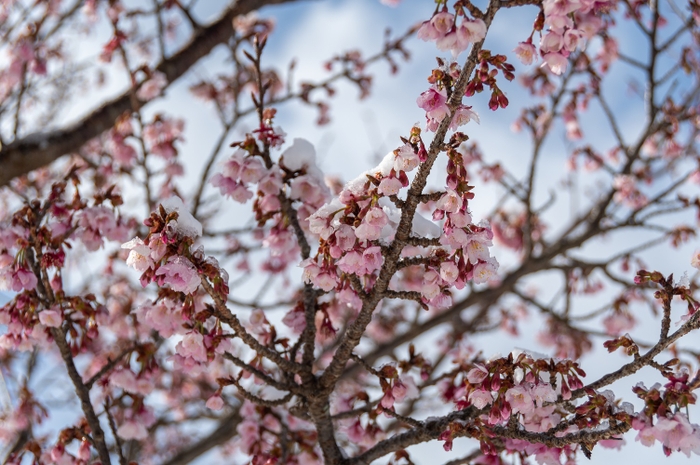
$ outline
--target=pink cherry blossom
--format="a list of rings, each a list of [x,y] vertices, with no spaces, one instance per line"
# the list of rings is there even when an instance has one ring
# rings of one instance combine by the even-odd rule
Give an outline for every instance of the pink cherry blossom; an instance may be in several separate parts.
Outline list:
[[[173,290],[190,294],[197,290],[201,282],[201,280],[196,269],[188,259],[180,256],[174,256],[169,258],[167,263],[158,268],[155,274],[159,285],[168,284]]]
[[[450,261],[445,261],[440,266],[440,275],[442,279],[446,282],[450,284],[457,280],[459,274],[459,270],[457,266],[454,262]]]
[[[419,394],[419,391],[412,376],[407,374],[402,374],[394,382],[392,391],[395,401],[398,402],[417,398]]]
[[[432,21],[424,21],[420,27],[417,32],[417,37],[425,41],[430,41],[438,39],[442,34],[435,27]]]
[[[384,195],[389,196],[398,194],[398,193],[403,186],[400,180],[396,178],[389,177],[382,179],[378,187],[378,192]]]
[[[533,398],[527,386],[523,385],[519,385],[507,390],[505,394],[505,399],[510,405],[513,412],[527,414],[533,412],[535,407]]]
[[[696,251],[693,255],[691,259],[691,266],[692,266],[697,269],[700,269],[700,251]]]
[[[395,154],[394,169],[398,171],[403,171],[410,172],[418,166],[420,162],[420,158],[415,152],[413,148],[410,144],[405,144],[394,152]]]
[[[472,120],[472,119],[479,124],[480,120],[479,115],[469,106],[461,105],[455,110],[450,127],[450,129],[455,130],[459,127],[466,124]]]
[[[439,89],[434,86],[420,94],[417,100],[417,103],[419,107],[426,111],[427,118],[440,122],[445,116],[451,114],[446,103],[447,101],[446,91],[443,89]]]
[[[536,402],[537,407],[543,407],[545,402],[555,402],[557,399],[557,395],[555,391],[549,383],[540,383],[533,386],[530,391],[532,399]]]
[[[480,364],[476,364],[467,374],[467,381],[473,384],[480,384],[489,374],[489,373],[485,366]]]
[[[383,257],[381,252],[381,248],[377,246],[367,248],[362,255],[362,264],[364,269],[367,273],[371,273],[381,268],[383,261]]]
[[[206,405],[209,409],[217,411],[222,409],[224,407],[224,403],[222,398],[218,395],[213,395],[215,396],[212,396],[207,400]]]
[[[465,18],[457,30],[457,34],[461,42],[466,44],[473,43],[483,40],[486,34],[486,26],[482,19],[476,19],[472,20]]]
[[[148,436],[148,432],[145,426],[141,423],[134,420],[129,420],[124,423],[117,429],[117,433],[122,439],[131,440],[145,440]]]
[[[490,258],[489,261],[480,261],[474,268],[474,275],[473,280],[475,284],[482,284],[488,282],[491,278],[495,276],[498,268],[498,263],[495,258]]]
[[[537,51],[535,46],[529,41],[527,42],[520,42],[514,51],[516,55],[521,62],[526,65],[531,65],[535,59],[537,55]]]
[[[137,99],[144,101],[149,101],[160,95],[162,90],[167,84],[167,78],[162,72],[155,72],[148,80],[141,85],[136,93]]]
[[[548,66],[551,71],[555,74],[559,75],[563,74],[566,70],[568,66],[568,62],[567,58],[560,53],[551,52],[546,54],[542,57],[544,61],[543,66]]]
[[[151,249],[139,238],[137,237],[121,245],[122,249],[130,250],[126,262],[127,265],[132,267],[137,271],[142,272],[154,266],[154,260],[150,257]]]
[[[205,362],[208,360],[207,351],[204,342],[204,337],[199,332],[189,332],[183,337],[182,341],[177,344],[176,348],[176,352],[183,357],[189,357],[198,362]]]
[[[478,409],[482,409],[489,405],[493,402],[493,398],[491,392],[483,389],[478,389],[473,391],[469,394],[468,399],[474,407]]]
[[[542,39],[540,44],[540,48],[542,53],[555,52],[559,52],[563,48],[564,44],[564,39],[562,35],[553,31],[549,31]]]
[[[440,35],[444,35],[448,33],[452,28],[454,24],[455,20],[454,15],[446,11],[441,11],[433,16],[430,22],[435,29]]]
[[[60,310],[50,309],[46,309],[39,313],[39,320],[44,326],[51,327],[59,327],[62,322],[62,316]]]
[[[460,210],[462,206],[462,200],[461,196],[451,189],[448,189],[442,197],[438,201],[436,205],[437,209],[443,210],[449,213],[454,213]]]

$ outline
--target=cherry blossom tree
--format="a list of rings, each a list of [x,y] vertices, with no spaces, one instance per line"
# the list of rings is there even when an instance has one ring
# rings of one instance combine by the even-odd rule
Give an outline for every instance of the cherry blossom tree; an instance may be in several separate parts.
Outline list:
[[[275,35],[275,6],[292,0],[187,1],[183,0],[5,0],[0,6],[0,282],[7,293],[0,311],[0,438],[4,464],[185,464],[213,450],[224,464],[421,464],[414,447],[434,441],[445,449],[448,464],[573,463],[630,443],[662,447],[665,454],[700,454],[700,426],[693,408],[700,385],[697,290],[700,255],[693,247],[700,216],[700,160],[696,141],[700,133],[700,3],[665,0],[438,0],[422,3],[381,0],[385,7],[416,9],[415,27],[388,33],[370,56],[351,48],[329,57],[313,80],[295,78],[295,61],[271,67],[266,57]],[[405,95],[421,122],[406,126],[377,166],[360,173],[321,171],[316,146],[280,123],[294,105],[311,108],[322,126],[347,109],[332,105],[338,86],[349,84],[368,98],[377,75],[390,72],[400,87],[406,60],[425,42],[438,60],[421,63],[423,90]],[[182,146],[196,115],[173,112],[170,89],[184,80],[206,110],[214,135],[210,150],[189,154]],[[480,136],[479,122],[519,136],[518,163],[507,163]],[[520,349],[511,340],[536,327],[539,352]],[[218,71],[202,78],[191,70],[205,59]],[[506,356],[492,349],[500,338]],[[614,367],[590,377],[599,365]]]

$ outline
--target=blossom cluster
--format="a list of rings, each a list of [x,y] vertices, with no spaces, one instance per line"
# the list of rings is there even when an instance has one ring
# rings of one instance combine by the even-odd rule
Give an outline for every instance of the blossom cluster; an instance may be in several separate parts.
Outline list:
[[[687,409],[688,405],[696,403],[696,396],[692,391],[688,373],[684,371],[677,374],[671,373],[663,374],[669,381],[663,386],[658,383],[648,389],[641,382],[632,389],[638,397],[644,400],[645,404],[644,410],[632,420],[632,428],[638,431],[636,440],[649,447],[658,441],[663,445],[664,451],[668,456],[673,451],[679,451],[690,457],[691,452],[700,455],[700,426],[691,423],[683,410]]]
[[[630,423],[634,412],[631,404],[625,403],[619,405],[610,391],[596,392],[590,389],[586,390],[587,399],[575,406],[575,415],[557,405],[562,400],[572,399],[572,390],[584,388],[580,378],[586,374],[574,362],[537,359],[523,352],[515,352],[504,358],[494,359],[488,362],[475,362],[464,377],[463,386],[455,388],[453,382],[443,383],[443,397],[457,402],[459,410],[470,406],[481,412],[476,421],[482,432],[480,437],[482,450],[488,455],[498,455],[498,450],[492,442],[492,429],[508,425],[515,419],[527,433],[552,433],[554,437],[564,437],[568,434],[595,430],[599,425],[607,425],[610,421]],[[535,441],[509,437],[505,439],[505,449],[510,453],[524,453],[535,456],[539,463],[560,464],[560,455],[575,456],[576,445],[553,447]],[[451,429],[443,432],[444,447],[449,450],[455,430]],[[601,441],[603,447],[616,447],[618,443]]]
[[[407,173],[418,167],[426,154],[418,129],[414,127],[411,140],[387,155],[377,167],[364,173],[346,185],[337,198],[322,207],[310,217],[310,231],[319,236],[321,241],[317,255],[303,262],[305,280],[326,291],[337,290],[338,298],[353,306],[359,305],[357,294],[371,289],[384,260],[383,246],[393,239],[401,219],[399,192],[409,184]],[[488,250],[493,236],[487,224],[474,225],[468,210],[468,201],[472,196],[465,179],[466,173],[457,150],[451,152],[446,191],[439,195],[434,205],[433,221],[442,221],[442,228],[416,213],[413,218],[411,234],[432,239],[433,246],[423,249],[404,248],[404,256],[408,260],[411,252],[421,255],[422,281],[418,290],[423,304],[443,308],[451,304],[450,287],[463,288],[467,281],[484,284],[493,276],[497,268],[497,263]],[[354,277],[361,278],[359,286]]]
[[[458,55],[469,47],[470,44],[483,40],[486,34],[486,26],[483,20],[469,18],[463,10],[458,10],[457,14],[450,13],[446,6],[427,21],[423,22],[417,33],[418,37],[425,41],[434,41],[438,49],[444,51],[451,51],[454,56]],[[460,22],[459,16],[464,16]]]
[[[542,57],[544,63],[552,72],[559,75],[566,71],[570,54],[581,48],[586,40],[590,39],[604,29],[606,24],[602,16],[615,7],[616,2],[612,0],[600,2],[596,2],[573,0],[544,0],[543,5],[543,14],[535,21],[534,30],[527,40],[519,43],[514,51],[520,60],[527,65],[532,64],[537,55],[537,48],[533,43],[533,35],[535,31],[540,32],[547,26],[547,32],[541,36],[539,46],[539,53]],[[606,56],[600,58],[606,66],[616,55],[616,47],[613,41],[608,39],[603,49]]]
[[[115,207],[121,204],[121,198],[114,189],[95,195],[95,200],[90,204],[82,199],[78,190],[69,195],[67,182],[53,183],[50,197],[44,202],[35,204],[36,211],[28,205],[16,211],[10,222],[0,225],[0,289],[20,293],[0,309],[0,324],[7,324],[7,331],[0,336],[0,348],[29,351],[36,345],[45,346],[52,338],[50,329],[61,326],[67,315],[70,326],[76,330],[75,345],[76,349],[97,335],[95,319],[103,310],[93,296],[77,297],[72,300],[64,296],[62,272],[66,259],[66,251],[74,245],[80,244],[89,252],[103,248],[106,241],[122,242],[133,227],[132,222],[120,216]],[[39,290],[45,291],[48,287],[57,297],[48,304],[39,298]],[[45,212],[38,216],[37,211]]]
[[[189,250],[195,239],[202,235],[202,226],[188,211],[179,197],[173,197],[161,203],[159,212],[154,212],[145,224],[152,229],[145,241],[137,237],[123,244],[122,248],[129,251],[126,261],[127,265],[142,273],[141,283],[144,287],[153,280],[160,286],[168,285],[173,291],[189,294],[195,293],[201,284],[200,270],[195,264],[208,263],[218,267],[213,258],[204,259],[201,251]]]

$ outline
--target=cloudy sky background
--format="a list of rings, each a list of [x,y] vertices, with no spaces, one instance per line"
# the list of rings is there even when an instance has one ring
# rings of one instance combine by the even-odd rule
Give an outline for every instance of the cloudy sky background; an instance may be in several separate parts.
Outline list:
[[[288,135],[288,141],[301,136],[316,145],[320,167],[327,173],[348,180],[372,166],[388,152],[400,144],[399,136],[407,135],[412,125],[424,121],[424,112],[416,106],[416,97],[429,86],[426,79],[435,65],[435,57],[452,58],[428,43],[412,38],[407,45],[413,56],[408,63],[400,62],[399,75],[390,77],[386,63],[374,64],[369,72],[374,76],[372,96],[358,102],[358,90],[345,82],[335,86],[338,92],[331,102],[331,124],[321,127],[315,125],[317,110],[294,103],[279,106],[277,122]],[[327,75],[322,63],[334,55],[350,49],[360,49],[366,57],[381,49],[386,26],[397,36],[414,24],[430,17],[435,4],[425,0],[404,0],[399,8],[390,8],[374,0],[328,0],[302,2],[266,8],[259,15],[276,18],[277,28],[270,37],[263,61],[285,71],[291,59],[296,58],[295,80],[320,81]],[[202,159],[207,156],[218,135],[214,113],[189,93],[188,87],[204,77],[213,76],[222,69],[223,50],[217,49],[167,90],[165,98],[148,106],[146,112],[151,114],[168,109],[168,114],[186,118],[186,141],[181,146],[187,174],[180,185],[184,193],[191,193],[202,169]],[[512,132],[510,127],[528,98],[519,83],[501,81],[500,85],[512,103],[509,108],[495,112],[488,111],[486,94],[468,101],[481,116],[481,125],[471,123],[463,130],[479,143],[488,161],[499,161],[514,173],[523,174],[531,154],[528,136]],[[568,175],[565,167],[571,145],[565,140],[563,127],[556,125],[539,163],[537,201],[542,204],[554,190],[559,200],[549,213],[550,218],[568,219],[584,209],[591,189],[595,189],[596,176],[576,175],[580,188],[574,199],[563,191],[561,181]],[[507,55],[518,71],[523,68],[511,52],[517,42],[526,39],[538,10],[533,6],[499,12],[489,34],[485,48]],[[623,132],[632,140],[643,123],[643,105],[628,89],[627,83],[633,76],[628,66],[615,64],[613,81],[603,88],[611,105],[621,116]],[[660,447],[646,448],[634,442],[635,432],[626,434],[627,446],[620,452],[595,448],[591,464],[602,464],[617,460],[643,465],[661,462],[671,465],[689,463],[689,459],[678,453],[666,460]],[[546,352],[533,337],[540,329],[541,319],[534,314],[521,328],[524,336],[518,340],[497,335],[475,337],[473,341],[487,356],[508,353],[516,346]],[[438,441],[410,449],[414,462],[422,464],[443,463],[471,452],[478,444],[470,440],[457,440],[453,452],[446,453]],[[690,271],[689,256],[696,243],[678,250],[662,247],[644,255],[649,265],[665,273]],[[596,350],[583,358],[582,365],[591,381],[628,361],[618,354],[607,355],[600,340],[595,340]],[[602,122],[600,110],[594,106],[583,119],[584,136],[595,141],[594,145],[602,150],[614,143],[612,135]],[[98,94],[89,94],[65,111],[66,123],[79,117],[97,98],[122,93],[125,82],[114,76]],[[476,180],[475,199],[470,205],[475,217],[479,218],[491,211],[502,194],[499,188],[484,185]],[[621,244],[642,240],[642,235],[615,235],[593,242],[581,253],[603,257],[620,249]],[[614,384],[615,393],[631,402],[637,397],[628,389],[643,378],[650,387],[654,372],[644,370],[630,380]],[[636,34],[626,30],[621,37],[621,49],[633,56],[647,56]],[[632,336],[652,342],[658,333],[658,322],[648,319]],[[198,11],[202,19],[216,14],[225,2],[205,0],[199,2]],[[514,257],[497,245],[492,251],[507,269]],[[84,43],[75,49],[85,60],[94,59],[96,48]],[[232,222],[248,209],[227,202]],[[548,275],[531,281],[539,289],[552,288]],[[229,142],[237,139],[254,124],[253,120],[229,138]],[[584,305],[594,308],[605,299],[598,297],[584,301]],[[220,460],[215,451],[199,462],[207,463]],[[109,33],[102,31],[100,37],[93,44],[105,43]],[[691,416],[691,422],[700,423],[699,412]],[[691,345],[699,338],[692,334],[688,339]],[[466,57],[464,52],[458,59],[461,64]]]

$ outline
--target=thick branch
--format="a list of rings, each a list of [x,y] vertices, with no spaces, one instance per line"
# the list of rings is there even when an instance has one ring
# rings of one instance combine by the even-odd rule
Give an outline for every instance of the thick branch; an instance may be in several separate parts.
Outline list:
[[[85,385],[74,363],[73,356],[70,348],[67,342],[65,333],[62,328],[53,328],[52,334],[58,347],[67,369],[70,378],[74,385],[76,394],[80,400],[82,409],[90,428],[95,447],[102,463],[106,465],[111,463],[109,452],[106,445],[104,433],[101,427],[99,420],[91,403],[89,390]]]

